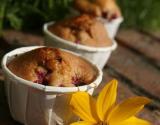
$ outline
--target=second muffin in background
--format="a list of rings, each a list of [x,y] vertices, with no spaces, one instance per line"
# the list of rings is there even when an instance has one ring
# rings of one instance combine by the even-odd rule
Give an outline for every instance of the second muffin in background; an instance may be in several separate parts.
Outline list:
[[[62,38],[71,42],[78,44],[87,45],[85,46],[100,47],[104,47],[109,46],[112,44],[111,40],[108,36],[108,34],[103,24],[95,18],[91,16],[87,15],[82,15],[66,20],[56,23],[48,27],[48,30],[61,38]]]

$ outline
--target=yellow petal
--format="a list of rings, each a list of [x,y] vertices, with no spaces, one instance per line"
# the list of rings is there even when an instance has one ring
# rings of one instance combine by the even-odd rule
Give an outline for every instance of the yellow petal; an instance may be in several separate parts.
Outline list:
[[[84,121],[78,121],[80,122],[75,122],[69,125],[95,125],[93,123]]]
[[[132,97],[134,98],[130,98],[118,105],[114,107],[110,114],[109,113],[108,120],[107,118],[108,123],[112,124],[114,123],[115,125],[115,123],[119,124],[118,123],[123,121],[133,116],[139,112],[144,106],[146,104],[150,102],[150,99],[143,97]]]
[[[151,123],[145,120],[134,117],[132,117],[128,119],[121,123],[118,123],[118,125],[151,125]],[[117,123],[115,124],[110,124],[113,125],[117,125]]]
[[[116,100],[117,92],[117,80],[113,80],[107,84],[100,93],[97,99],[97,103],[96,105],[97,109],[97,113],[101,121],[104,121],[106,114],[109,110],[114,104]]]
[[[99,121],[96,111],[96,103],[94,99],[95,98],[93,98],[86,92],[77,92],[73,94],[70,102],[71,107],[74,113],[76,114],[84,121],[95,123],[97,123],[97,121]]]

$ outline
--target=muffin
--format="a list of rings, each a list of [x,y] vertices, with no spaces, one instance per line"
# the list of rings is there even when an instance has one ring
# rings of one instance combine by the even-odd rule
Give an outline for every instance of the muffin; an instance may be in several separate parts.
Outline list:
[[[121,13],[119,8],[115,0],[74,0],[74,7],[82,13],[87,13],[97,17],[102,17],[110,21],[119,17],[121,17]]]
[[[112,45],[112,42],[108,35],[108,34],[103,24],[92,16],[91,16],[84,14],[79,16],[59,22],[58,22],[54,24],[49,26],[48,29],[49,31],[63,39],[64,39],[77,44],[81,44],[86,46],[97,47],[106,47]]]
[[[89,63],[83,59],[77,56],[65,51],[63,51],[59,49],[46,47],[42,47],[42,48],[35,49],[25,53],[17,56],[12,60],[7,65],[11,72],[12,72],[19,77],[23,78],[23,79],[31,81],[35,83],[52,86],[67,87],[71,87],[84,85],[89,84],[94,81],[97,75],[97,72],[95,68]]]

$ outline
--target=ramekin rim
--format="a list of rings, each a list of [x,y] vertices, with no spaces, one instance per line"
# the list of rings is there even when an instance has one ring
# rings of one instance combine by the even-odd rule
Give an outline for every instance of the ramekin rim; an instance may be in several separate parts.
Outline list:
[[[99,67],[92,63],[88,60],[76,53],[72,52],[68,50],[62,49],[61,50],[69,52],[76,55],[85,60],[93,66],[97,71],[97,78],[91,83],[87,85],[75,87],[63,87],[47,86],[39,84],[36,84],[30,81],[24,79],[17,76],[8,69],[7,64],[8,57],[11,57],[17,54],[16,52],[19,50],[27,49],[28,50],[18,53],[19,54],[29,51],[30,50],[32,50],[37,48],[46,47],[44,46],[30,46],[28,47],[23,47],[16,49],[13,50],[5,54],[3,58],[2,59],[1,66],[2,64],[2,69],[5,74],[7,74],[7,77],[10,77],[17,81],[19,81],[21,83],[31,87],[36,88],[43,91],[48,92],[60,93],[64,93],[80,91],[87,91],[87,89],[91,87],[95,87],[99,85],[102,80],[102,75],[103,75],[102,71]],[[60,90],[61,88],[61,92]]]

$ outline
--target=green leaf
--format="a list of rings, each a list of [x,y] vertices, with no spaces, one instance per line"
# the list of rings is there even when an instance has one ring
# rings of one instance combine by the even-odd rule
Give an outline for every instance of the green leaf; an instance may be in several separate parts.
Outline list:
[[[0,5],[0,34],[1,34],[3,26],[4,19],[5,17],[5,13],[7,2],[5,2],[3,1]]]
[[[22,24],[22,20],[17,16],[13,14],[8,14],[7,17],[9,21],[11,26],[16,29],[21,29]]]

